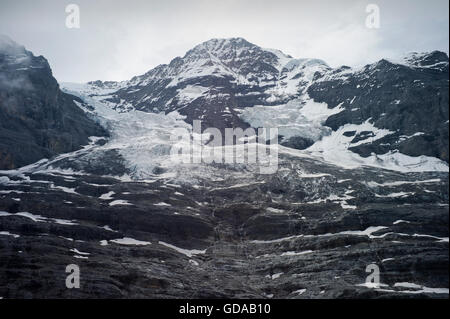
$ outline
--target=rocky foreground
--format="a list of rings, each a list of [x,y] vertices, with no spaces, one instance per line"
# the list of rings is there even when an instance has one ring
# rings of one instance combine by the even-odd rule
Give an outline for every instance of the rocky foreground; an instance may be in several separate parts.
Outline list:
[[[36,165],[21,170],[0,172],[0,297],[6,298],[398,298],[448,298],[449,275],[448,224],[448,173],[400,173],[372,168],[345,170],[307,158],[300,160],[283,156],[277,173],[272,175],[255,175],[248,171],[221,166],[210,167],[215,172],[205,179],[197,178],[188,183],[162,177],[139,182]],[[78,264],[81,274],[81,289],[66,289],[66,269],[68,264]],[[366,285],[366,266],[376,264],[380,269],[380,285]]]

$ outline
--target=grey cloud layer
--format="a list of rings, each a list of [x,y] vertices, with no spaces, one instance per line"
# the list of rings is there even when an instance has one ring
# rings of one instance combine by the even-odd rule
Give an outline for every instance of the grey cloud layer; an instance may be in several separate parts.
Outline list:
[[[161,63],[168,63],[173,57],[181,55],[200,42],[217,37],[243,37],[260,46],[280,49],[296,57],[312,57],[324,59],[332,66],[346,65],[359,65],[372,62],[382,57],[396,57],[408,51],[428,51],[438,49],[448,52],[448,0],[423,1],[419,0],[376,1],[356,0],[326,0],[312,1],[290,0],[271,1],[265,0],[229,0],[225,1],[207,0],[175,0],[157,1],[131,0],[127,1],[85,0],[75,0],[70,2],[79,4],[81,12],[81,29],[66,29],[65,24],[65,7],[69,2],[56,0],[30,1],[0,0],[0,33],[5,33],[37,54],[46,55],[59,81],[84,81],[96,79],[111,80],[124,80],[143,73]],[[365,8],[368,3],[377,3],[381,10],[381,28],[377,30],[367,29],[364,24],[366,16]]]

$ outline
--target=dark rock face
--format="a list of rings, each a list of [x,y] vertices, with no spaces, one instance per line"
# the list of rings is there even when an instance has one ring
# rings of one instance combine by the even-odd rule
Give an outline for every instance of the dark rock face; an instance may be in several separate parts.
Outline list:
[[[292,148],[301,150],[306,149],[310,146],[314,144],[314,143],[315,142],[310,139],[298,136],[293,136],[295,137],[291,137],[285,141],[282,142],[281,145]]]
[[[0,297],[7,298],[448,298],[448,218],[448,173],[417,173],[403,174],[376,169],[343,170],[306,159],[283,158],[279,173],[272,175],[241,175],[237,180],[230,177],[236,173],[223,168],[224,180],[199,179],[194,185],[162,180],[151,182],[124,182],[114,178],[89,174],[75,175],[35,170],[16,175],[0,175],[0,284]],[[78,264],[81,275],[81,289],[66,289],[66,265]],[[366,267],[372,263],[379,267],[382,286],[373,288],[362,286],[367,276]],[[307,170],[325,173],[314,177],[304,177],[301,172]]]
[[[106,132],[83,112],[73,101],[74,97],[64,93],[60,90],[57,81],[53,78],[51,70],[45,58],[35,56],[30,52],[8,39],[1,37],[0,42],[0,169],[11,169],[33,163],[43,158],[48,158],[61,153],[73,151],[88,143],[88,136],[106,136]]]
[[[309,95],[317,101],[327,103],[331,109],[339,105],[345,108],[344,112],[330,116],[324,124],[335,130],[346,124],[361,124],[369,119],[378,128],[388,129],[396,133],[387,136],[372,143],[350,149],[365,157],[372,153],[383,154],[390,150],[398,149],[402,153],[412,156],[426,155],[436,157],[448,162],[449,158],[449,92],[449,58],[445,53],[436,51],[429,54],[413,54],[406,59],[407,65],[397,64],[384,60],[368,66],[357,72],[350,72],[346,69],[322,76],[308,88]]]

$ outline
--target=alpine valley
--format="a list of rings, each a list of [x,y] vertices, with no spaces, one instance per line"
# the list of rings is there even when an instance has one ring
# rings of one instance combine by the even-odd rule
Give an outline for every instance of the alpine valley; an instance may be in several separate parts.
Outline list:
[[[449,58],[445,52],[412,53],[399,60],[385,59],[360,68],[347,67],[331,68],[323,60],[291,57],[278,50],[262,48],[241,38],[208,40],[166,64],[122,82],[57,83],[45,57],[37,57],[7,37],[0,36],[0,299],[20,298],[449,298]],[[173,132],[178,129],[191,131],[195,120],[200,120],[203,128],[216,128],[223,133],[228,128],[278,128],[278,169],[270,174],[261,174],[258,163],[184,163],[172,160]],[[80,266],[80,289],[66,289],[67,265]],[[366,282],[368,265],[379,267],[380,282]],[[218,149],[237,148],[226,144]],[[206,148],[209,140],[200,140]]]

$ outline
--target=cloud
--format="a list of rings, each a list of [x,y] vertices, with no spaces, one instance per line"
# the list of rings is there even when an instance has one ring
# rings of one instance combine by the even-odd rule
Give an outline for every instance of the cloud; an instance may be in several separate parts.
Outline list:
[[[65,2],[57,0],[41,0],[38,7],[32,0],[2,0],[2,9],[0,13],[0,29],[37,54],[42,54],[49,60],[56,77],[59,81],[124,80],[146,72],[161,63],[167,63],[176,56],[180,56],[197,44],[211,38],[230,37],[242,37],[259,46],[279,49],[295,57],[321,58],[331,65],[359,65],[372,62],[383,57],[395,57],[410,51],[429,51],[437,49],[448,52],[448,0],[437,0],[426,2],[422,0],[339,0],[278,0],[229,0],[225,1],[213,0],[130,0],[126,1],[88,0],[77,0],[81,16],[81,29],[69,29],[65,27]],[[366,4],[377,3],[381,10],[381,28],[374,30],[365,28]]]
[[[10,55],[16,55],[25,53],[25,48],[17,43],[7,36],[2,34],[0,34],[0,52],[1,54]]]
[[[315,57],[319,56],[331,66],[336,67],[343,65],[357,66],[373,62],[385,57],[391,56],[395,53],[387,49],[380,49],[380,45],[383,40],[379,33],[360,25],[350,25],[344,28],[329,31],[319,37],[312,38],[302,46],[302,54],[308,57]]]
[[[17,71],[16,69],[26,67],[30,64],[31,60],[24,47],[18,44],[7,36],[0,34],[0,58],[5,59],[6,63],[3,65],[4,69],[0,71],[0,91],[6,91],[18,89],[23,90],[32,90],[33,86],[27,75]]]
[[[11,76],[7,74],[0,74],[0,91],[21,90],[33,90],[33,86],[32,84],[26,75],[17,75]]]

